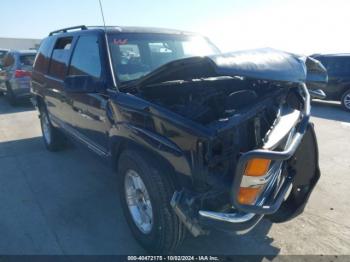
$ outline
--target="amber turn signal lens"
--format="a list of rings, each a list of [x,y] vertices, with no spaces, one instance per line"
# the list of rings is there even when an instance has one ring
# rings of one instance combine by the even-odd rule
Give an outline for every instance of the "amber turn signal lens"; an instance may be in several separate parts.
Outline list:
[[[257,159],[252,159],[249,161],[248,161],[245,172],[245,176],[262,176],[266,174],[269,168],[271,161],[272,160],[264,159],[255,158]]]
[[[259,194],[261,190],[261,187],[255,188],[249,188],[241,187],[239,190],[238,198],[238,202],[241,204],[250,205],[248,204],[253,204]]]

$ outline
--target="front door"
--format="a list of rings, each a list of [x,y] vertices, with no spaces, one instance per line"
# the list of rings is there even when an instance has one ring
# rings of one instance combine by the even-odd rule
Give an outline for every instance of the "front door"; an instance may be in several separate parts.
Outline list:
[[[107,120],[106,109],[108,98],[106,95],[105,90],[100,90],[99,92],[89,93],[72,93],[68,94],[68,101],[73,111],[71,118],[71,124],[74,128],[78,138],[98,154],[103,155],[108,152],[108,145],[107,147],[109,125]],[[75,47],[68,73],[69,76],[82,75],[88,75],[92,77],[97,81],[104,81],[104,76],[102,68],[100,46],[100,41],[97,35],[80,36]]]

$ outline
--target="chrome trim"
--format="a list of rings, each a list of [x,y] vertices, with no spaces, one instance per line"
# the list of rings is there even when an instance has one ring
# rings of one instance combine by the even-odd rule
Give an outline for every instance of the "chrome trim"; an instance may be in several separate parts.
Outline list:
[[[271,214],[277,211],[283,201],[285,193],[287,192],[293,180],[294,174],[292,173],[288,173],[281,186],[280,186],[275,198],[271,203],[262,203],[259,201],[252,205],[243,205],[238,202],[237,197],[243,176],[246,164],[251,159],[256,158],[271,159],[269,160],[280,161],[287,160],[293,156],[299,145],[307,129],[309,121],[311,108],[310,105],[310,96],[306,86],[303,82],[300,86],[300,92],[304,93],[304,107],[301,113],[301,119],[290,132],[295,134],[288,138],[288,142],[286,148],[282,151],[275,151],[264,149],[259,149],[250,151],[241,155],[237,164],[235,177],[231,193],[231,199],[233,206],[242,212],[260,214]],[[273,148],[277,148],[281,141],[276,143],[278,144],[272,145]]]
[[[273,190],[282,171],[281,168],[284,160],[289,159],[296,151],[306,131],[310,116],[310,96],[305,84],[301,84],[301,89],[305,96],[304,107],[301,113],[302,116],[298,124],[289,129],[283,137],[288,136],[284,151],[274,151],[266,149],[260,149],[251,151],[244,154],[239,159],[236,171],[236,176],[234,181],[231,199],[233,203],[234,208],[237,208],[237,212],[229,213],[199,210],[199,215],[206,218],[221,222],[236,223],[242,223],[250,221],[257,215],[261,215],[260,219],[255,223],[252,227],[262,218],[264,214],[270,214],[276,212],[282,203],[286,194],[288,193],[292,184],[293,177],[289,175],[280,183],[276,195],[275,202],[271,205],[268,206],[264,205],[266,200],[270,195]],[[255,157],[274,160],[275,160],[274,171],[271,171],[263,178],[269,180],[265,189],[254,205],[241,205],[237,200],[238,190],[242,182],[246,162]],[[282,141],[278,139],[277,144],[271,145],[272,148],[277,148]]]
[[[210,211],[206,211],[200,210],[199,213],[199,215],[205,218],[211,219],[223,222],[234,223],[243,223],[248,221],[254,217],[256,215],[252,213],[226,213]]]

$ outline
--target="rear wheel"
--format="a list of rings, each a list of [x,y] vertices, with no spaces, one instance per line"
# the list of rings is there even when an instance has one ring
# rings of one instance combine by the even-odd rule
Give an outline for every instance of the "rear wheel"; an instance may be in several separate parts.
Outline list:
[[[119,190],[122,207],[130,228],[137,241],[145,248],[151,252],[168,254],[174,251],[182,242],[184,238],[185,230],[184,226],[180,221],[170,205],[171,198],[174,191],[174,186],[166,174],[167,170],[164,170],[154,163],[154,159],[152,159],[147,156],[136,151],[127,150],[122,153],[119,159],[118,168]]]
[[[17,100],[10,83],[8,82],[6,82],[6,97],[10,105],[14,106],[17,105]]]
[[[347,110],[345,111],[350,111],[350,90],[346,91],[343,95],[341,99],[341,102],[343,109]]]
[[[41,107],[40,105],[40,119],[42,132],[44,143],[46,147],[49,151],[57,151],[63,147],[64,143],[63,135],[62,135],[58,129],[54,127],[50,121],[47,111],[46,107],[42,105]]]

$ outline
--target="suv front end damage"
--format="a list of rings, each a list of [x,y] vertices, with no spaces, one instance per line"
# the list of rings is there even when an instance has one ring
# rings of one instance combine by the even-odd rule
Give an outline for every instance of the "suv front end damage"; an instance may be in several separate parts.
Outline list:
[[[246,231],[255,226],[264,216],[274,222],[283,222],[289,220],[302,213],[308,199],[320,176],[318,164],[318,150],[316,138],[313,126],[309,121],[310,117],[310,95],[307,89],[307,69],[302,61],[293,56],[299,67],[295,64],[283,64],[284,67],[292,66],[294,76],[285,73],[278,76],[278,72],[268,75],[273,81],[268,80],[257,68],[262,68],[251,62],[244,74],[234,73],[250,78],[256,77],[257,73],[264,79],[261,83],[272,82],[283,89],[279,92],[271,92],[267,97],[263,97],[243,110],[237,110],[233,115],[208,125],[215,128],[217,135],[210,141],[199,142],[200,149],[203,153],[202,166],[202,179],[206,179],[206,183],[211,185],[209,190],[199,193],[184,189],[180,191],[175,192],[171,204],[176,213],[194,236],[206,234],[212,227],[226,231]],[[273,62],[264,64],[267,72],[274,66]],[[267,54],[263,52],[254,53],[260,60]],[[326,72],[321,70],[320,78],[327,80]],[[274,116],[274,120],[267,120],[267,113]],[[263,121],[271,123],[268,128],[264,127]],[[231,63],[237,65],[235,58],[231,57]],[[238,59],[243,64],[242,59],[238,55]],[[274,51],[270,55],[277,55]]]

